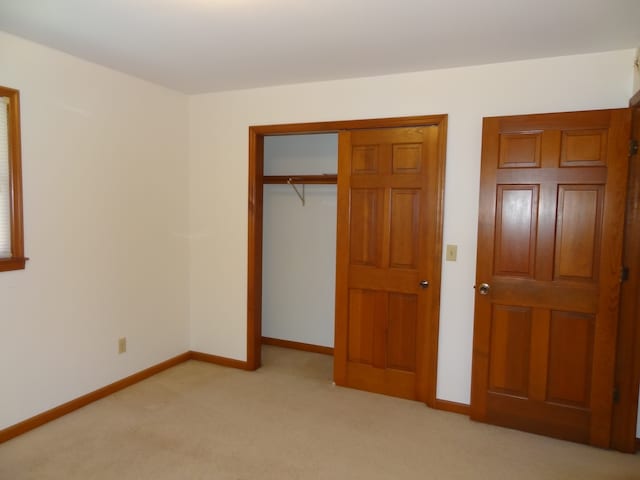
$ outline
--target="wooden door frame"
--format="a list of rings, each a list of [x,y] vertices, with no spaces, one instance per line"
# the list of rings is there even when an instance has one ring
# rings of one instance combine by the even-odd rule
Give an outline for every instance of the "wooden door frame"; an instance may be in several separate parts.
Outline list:
[[[630,159],[630,164],[628,185],[623,259],[629,269],[629,279],[622,284],[620,298],[620,315],[619,319],[615,377],[619,400],[614,404],[612,421],[611,446],[617,450],[632,453],[640,449],[640,442],[636,437],[636,425],[638,414],[638,396],[640,384],[640,244],[640,210],[638,206],[640,199],[640,153]],[[630,99],[630,108],[640,109],[640,90]],[[636,124],[636,135],[639,128]]]
[[[443,133],[440,137],[439,154],[444,159],[446,147],[446,137],[447,115],[431,115],[372,119],[271,125],[249,126],[249,174],[248,197],[248,275],[247,298],[247,369],[254,370],[261,366],[262,320],[262,258],[263,236],[264,142],[264,136],[315,134],[320,133],[336,133],[347,130],[368,129],[437,125],[443,128]],[[436,319],[429,348],[432,353],[427,370],[430,383],[427,405],[435,407],[435,402],[437,371],[438,319]],[[444,192],[444,168],[439,178],[439,203],[436,208],[438,223],[435,227],[439,230],[437,237],[442,239]]]

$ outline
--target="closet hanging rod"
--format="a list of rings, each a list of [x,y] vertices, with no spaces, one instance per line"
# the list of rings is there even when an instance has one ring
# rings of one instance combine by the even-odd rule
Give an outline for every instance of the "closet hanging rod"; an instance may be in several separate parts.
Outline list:
[[[303,207],[305,204],[305,185],[306,184],[302,183],[302,193],[300,193],[300,192],[294,183],[292,178],[289,178],[288,182],[287,182],[294,190],[297,195],[300,199]]]
[[[320,174],[318,175],[290,175],[268,176],[263,176],[263,183],[266,184],[337,184],[337,174]]]

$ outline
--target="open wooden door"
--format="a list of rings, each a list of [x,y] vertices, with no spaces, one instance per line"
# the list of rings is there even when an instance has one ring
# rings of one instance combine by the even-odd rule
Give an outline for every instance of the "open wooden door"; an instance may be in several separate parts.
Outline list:
[[[604,447],[610,444],[624,215],[627,180],[630,113],[628,109],[490,118],[484,119],[482,159],[471,409],[473,419]]]
[[[435,392],[440,282],[445,125],[443,117],[437,124],[406,128],[344,131],[339,136],[336,323],[334,358],[334,380],[340,385],[432,403],[435,399]]]

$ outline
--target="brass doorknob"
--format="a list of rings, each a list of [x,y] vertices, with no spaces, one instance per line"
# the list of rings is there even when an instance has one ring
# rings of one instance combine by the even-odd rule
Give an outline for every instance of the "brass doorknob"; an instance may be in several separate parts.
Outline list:
[[[482,283],[479,287],[479,293],[482,295],[488,295],[490,291],[490,285],[486,283]]]

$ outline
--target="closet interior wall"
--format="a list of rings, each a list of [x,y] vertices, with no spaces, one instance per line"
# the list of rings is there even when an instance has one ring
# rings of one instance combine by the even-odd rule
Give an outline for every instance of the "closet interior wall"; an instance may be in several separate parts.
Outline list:
[[[270,184],[265,180],[263,201],[262,336],[271,338],[333,348],[334,344],[336,239],[336,184],[294,184],[301,195],[304,191],[304,205],[292,186],[287,184]],[[264,140],[264,176],[283,176],[337,174],[338,140],[337,134],[302,135],[266,136]]]

